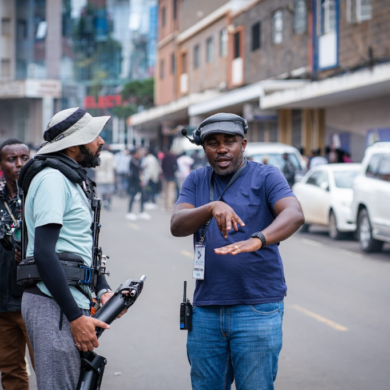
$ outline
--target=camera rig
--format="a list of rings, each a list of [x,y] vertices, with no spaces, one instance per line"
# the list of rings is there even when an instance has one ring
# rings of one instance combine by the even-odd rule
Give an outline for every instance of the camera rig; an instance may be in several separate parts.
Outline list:
[[[144,275],[138,280],[128,279],[120,285],[110,300],[97,311],[93,317],[102,321],[108,324],[111,324],[123,310],[130,308],[135,302],[141,293],[146,276]],[[102,382],[105,366],[107,362],[106,358],[98,355],[95,352],[90,351],[86,352],[81,352],[81,372],[78,385],[76,390],[99,390]],[[96,331],[96,335],[98,339],[105,330],[97,326]]]

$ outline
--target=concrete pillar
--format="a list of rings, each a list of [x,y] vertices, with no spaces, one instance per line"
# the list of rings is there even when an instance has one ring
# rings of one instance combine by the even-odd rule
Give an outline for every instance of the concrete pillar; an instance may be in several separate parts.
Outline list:
[[[60,79],[60,72],[62,52],[62,0],[51,0],[46,2],[46,20],[48,24],[46,39],[46,44],[45,59],[47,71],[47,79]]]
[[[292,113],[291,109],[283,109],[278,111],[278,142],[279,142],[291,145],[292,141]]]

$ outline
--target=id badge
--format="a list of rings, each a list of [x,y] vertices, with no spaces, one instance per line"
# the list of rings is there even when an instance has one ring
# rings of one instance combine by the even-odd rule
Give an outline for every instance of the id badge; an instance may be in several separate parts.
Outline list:
[[[200,280],[204,280],[205,264],[205,245],[200,244],[196,244],[195,246],[194,257],[193,278],[193,279]]]

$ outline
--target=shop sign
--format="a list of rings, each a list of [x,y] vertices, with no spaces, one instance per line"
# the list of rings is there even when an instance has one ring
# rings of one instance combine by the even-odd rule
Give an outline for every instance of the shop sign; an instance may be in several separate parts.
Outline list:
[[[8,82],[0,82],[0,98],[20,98],[24,96],[24,82],[22,81],[10,81]]]
[[[42,97],[61,98],[61,82],[57,80],[47,80],[25,79],[25,97],[44,98]]]
[[[122,100],[121,95],[108,95],[106,96],[98,96],[100,97],[96,98],[93,96],[86,96],[84,102],[84,107],[87,109],[94,109],[98,108],[101,109],[112,108],[116,106],[120,106],[122,104]]]

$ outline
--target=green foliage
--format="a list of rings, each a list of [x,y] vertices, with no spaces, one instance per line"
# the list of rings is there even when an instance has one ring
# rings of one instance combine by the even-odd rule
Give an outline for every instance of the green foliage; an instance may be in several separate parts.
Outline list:
[[[122,97],[124,101],[130,101],[137,106],[143,106],[144,108],[148,108],[153,107],[154,103],[154,79],[152,78],[142,80],[133,80],[127,83],[124,87],[122,91]]]

